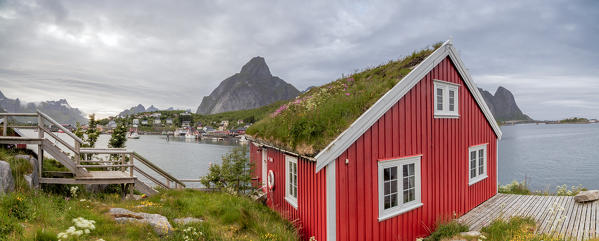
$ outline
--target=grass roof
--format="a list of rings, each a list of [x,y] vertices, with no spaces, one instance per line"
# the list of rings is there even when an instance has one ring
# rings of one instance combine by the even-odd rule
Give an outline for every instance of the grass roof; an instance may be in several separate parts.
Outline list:
[[[420,50],[400,59],[344,77],[319,87],[313,88],[294,99],[282,105],[274,112],[250,127],[246,132],[258,140],[264,141],[283,149],[307,156],[314,156],[345,130],[361,115],[427,57],[443,44],[437,43],[430,47]]]

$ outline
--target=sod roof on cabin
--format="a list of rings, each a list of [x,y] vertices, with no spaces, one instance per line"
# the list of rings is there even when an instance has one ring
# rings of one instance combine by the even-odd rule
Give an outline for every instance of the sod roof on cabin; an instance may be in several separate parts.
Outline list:
[[[253,125],[247,130],[247,134],[258,140],[298,154],[312,157],[316,155],[345,130],[361,115],[427,57],[443,44],[437,43],[430,47],[414,52],[410,55],[373,68],[369,68],[361,72],[344,77],[322,86],[313,88],[279,107],[276,111]]]

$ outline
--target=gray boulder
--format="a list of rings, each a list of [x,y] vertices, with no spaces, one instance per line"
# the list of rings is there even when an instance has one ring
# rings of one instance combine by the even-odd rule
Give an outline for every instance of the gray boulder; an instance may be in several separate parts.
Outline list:
[[[589,190],[587,191],[582,191],[575,196],[574,199],[576,202],[581,203],[594,201],[599,199],[599,190]]]
[[[9,163],[0,160],[0,194],[2,194],[14,191],[15,185],[11,170]]]
[[[161,235],[169,234],[174,230],[167,218],[161,215],[157,214],[150,214],[141,212],[137,213],[121,208],[111,208],[109,213],[114,219],[117,223],[138,222],[142,223],[146,223],[152,226],[155,232]]]
[[[26,179],[30,187],[35,188],[39,188],[39,164],[36,158],[33,157],[28,155],[17,155],[16,154],[15,159],[21,159],[28,160],[30,163],[33,169],[31,174],[27,175],[25,175],[25,179]]]

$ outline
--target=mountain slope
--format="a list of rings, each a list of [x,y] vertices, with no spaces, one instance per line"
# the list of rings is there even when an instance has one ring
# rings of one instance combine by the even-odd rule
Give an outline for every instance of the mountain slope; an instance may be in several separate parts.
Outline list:
[[[242,68],[240,72],[222,81],[219,85],[209,96],[205,96],[197,110],[197,114],[211,114],[239,110],[252,109],[271,104],[277,101],[290,99],[296,97],[300,92],[292,85],[277,77],[272,75],[263,57],[254,57],[247,63]]]
[[[68,124],[83,123],[87,123],[87,120],[84,116],[83,112],[76,108],[71,107],[68,103],[66,99],[61,99],[57,101],[46,101],[39,103],[28,103],[22,102],[18,99],[10,99],[6,97],[0,92],[0,108],[4,109],[6,112],[19,113],[32,113],[37,111],[38,109],[51,117],[60,123]]]
[[[532,120],[531,118],[522,112],[516,103],[515,99],[513,95],[510,91],[505,88],[500,86],[496,91],[494,95],[487,91],[479,88],[479,92],[480,91],[486,103],[489,107],[492,113],[496,120],[500,121],[521,120]]]

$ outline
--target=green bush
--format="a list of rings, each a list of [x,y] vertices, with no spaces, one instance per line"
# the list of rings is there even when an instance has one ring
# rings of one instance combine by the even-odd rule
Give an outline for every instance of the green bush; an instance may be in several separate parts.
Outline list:
[[[506,185],[500,186],[499,187],[499,193],[512,194],[516,194],[527,195],[531,193],[531,192],[527,187],[525,182],[519,182],[514,180],[512,183]]]
[[[447,222],[439,224],[434,232],[428,237],[423,240],[430,241],[437,241],[442,240],[447,238],[451,238],[457,235],[462,232],[466,232],[469,231],[469,227],[456,221],[449,221],[451,222]]]
[[[247,194],[251,194],[251,190],[253,190],[251,183],[251,170],[252,166],[248,158],[246,147],[235,147],[230,153],[223,155],[221,165],[213,164],[209,167],[209,173],[205,176],[201,178],[201,183],[208,188],[217,188],[230,193],[234,193],[238,195]]]
[[[500,218],[495,220],[489,225],[481,229],[481,232],[485,234],[488,241],[500,241],[511,240],[515,236],[521,234],[526,227],[530,227],[534,228],[535,224],[534,218],[526,217],[512,217],[507,221]]]

